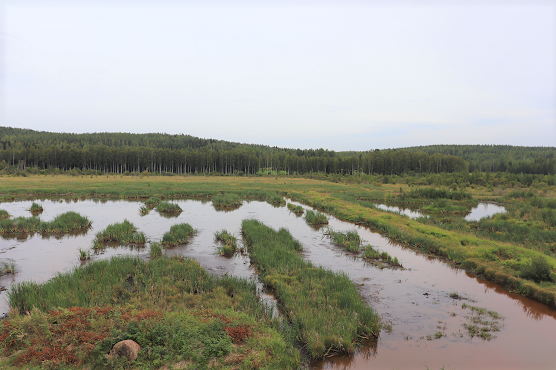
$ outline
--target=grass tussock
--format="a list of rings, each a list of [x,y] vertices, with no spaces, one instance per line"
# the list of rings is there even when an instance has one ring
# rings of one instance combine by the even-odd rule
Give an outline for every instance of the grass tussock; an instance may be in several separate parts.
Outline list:
[[[328,219],[326,215],[325,214],[318,211],[307,210],[306,214],[305,215],[305,219],[308,224],[312,226],[319,226],[328,224]]]
[[[9,218],[10,216],[10,214],[5,210],[0,209],[0,220],[2,220],[6,218]]]
[[[116,243],[130,245],[144,245],[146,242],[146,238],[143,232],[138,232],[134,225],[126,219],[121,223],[112,224],[106,227],[106,229],[96,234],[96,237],[93,241],[93,247],[96,249],[102,248],[103,245],[107,243]]]
[[[162,213],[173,214],[181,213],[182,211],[181,207],[177,204],[176,203],[164,202],[160,202],[156,207],[157,211]]]
[[[304,212],[304,210],[302,206],[293,204],[294,203],[288,203],[287,206],[288,209],[292,212],[298,216],[301,216]]]
[[[41,222],[39,217],[18,217],[14,219],[10,218],[5,218],[0,221],[0,233],[7,233],[30,234],[37,232],[45,234],[53,234],[66,233],[77,230],[87,229],[91,227],[91,223],[87,218],[73,211],[69,211],[55,217],[52,221],[46,222]]]
[[[275,294],[288,316],[288,324],[295,339],[303,343],[309,355],[315,359],[339,353],[353,353],[359,338],[377,335],[379,328],[379,318],[373,311],[360,297],[354,285],[345,274],[333,272],[304,261],[297,253],[301,248],[300,243],[292,238],[291,234],[285,229],[276,231],[255,220],[243,220],[242,231],[252,261],[256,266],[265,284],[274,290]]]
[[[278,324],[271,319],[270,312],[258,301],[256,282],[229,277],[217,278],[208,274],[197,262],[179,257],[162,256],[147,263],[136,257],[118,257],[103,261],[95,261],[64,274],[60,274],[42,285],[31,282],[16,284],[9,292],[10,304],[13,308],[8,318],[0,323],[0,348],[3,355],[0,364],[4,369],[29,368],[37,369],[72,368],[150,369],[170,368],[176,364],[187,364],[188,368],[218,367],[229,370],[245,363],[252,368],[297,369],[300,365],[299,353],[277,328]],[[137,361],[130,363],[106,356],[114,344],[125,339],[135,340],[142,348]]]
[[[170,247],[187,244],[192,236],[196,234],[196,230],[186,223],[182,223],[171,226],[170,231],[164,234],[161,243],[162,245]]]
[[[41,222],[39,225],[38,231],[42,233],[66,233],[75,230],[81,230],[90,228],[92,223],[88,219],[87,217],[83,216],[76,212],[70,211],[62,214],[55,217],[53,221],[47,222]]]
[[[40,204],[33,202],[29,210],[30,212],[35,213],[40,213],[44,211],[43,207]]]
[[[233,235],[229,233],[225,230],[222,230],[215,232],[214,237],[215,241],[219,242],[223,245],[217,249],[220,255],[228,256],[232,255],[236,252],[237,248],[237,238]]]
[[[152,259],[162,256],[162,248],[160,243],[156,242],[152,242],[151,244],[150,242],[150,252],[149,254]]]
[[[333,243],[351,252],[359,252],[360,250],[361,238],[355,230],[345,232],[345,233],[340,232],[329,229],[326,233]]]
[[[144,203],[147,208],[151,209],[157,206],[161,201],[160,197],[154,196],[152,197],[151,197]]]
[[[214,208],[218,210],[225,209],[229,209],[229,210],[238,208],[243,204],[241,199],[238,195],[231,193],[227,193],[222,195],[216,196],[212,198],[212,204]]]

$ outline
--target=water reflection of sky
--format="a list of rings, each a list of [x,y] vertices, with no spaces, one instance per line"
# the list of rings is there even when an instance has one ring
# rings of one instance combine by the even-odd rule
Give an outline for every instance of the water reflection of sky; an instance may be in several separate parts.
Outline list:
[[[495,214],[505,212],[505,208],[502,206],[490,203],[480,203],[476,206],[471,209],[469,214],[463,218],[467,221],[477,221],[484,217],[489,217]],[[388,205],[384,204],[374,204],[377,208],[388,211],[405,215],[413,219],[420,217],[429,217],[429,215],[423,213],[417,210],[395,206]],[[453,216],[457,218],[457,215]]]

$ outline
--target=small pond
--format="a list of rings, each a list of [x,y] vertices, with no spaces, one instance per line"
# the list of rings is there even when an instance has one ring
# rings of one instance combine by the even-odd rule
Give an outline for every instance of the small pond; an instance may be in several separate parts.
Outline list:
[[[493,215],[498,213],[502,213],[507,212],[503,206],[491,203],[484,202],[480,202],[477,206],[470,209],[469,213],[462,217],[467,221],[478,221],[484,217],[489,217]],[[385,210],[405,215],[410,218],[415,219],[419,217],[434,217],[434,215],[423,213],[417,208],[408,208],[401,206],[396,206],[385,204],[375,204],[376,207]],[[459,215],[455,215],[452,217],[456,217]]]
[[[250,202],[231,212],[216,211],[210,203],[193,200],[176,201],[184,211],[175,218],[161,217],[155,210],[142,217],[139,213],[141,203],[121,200],[111,201],[102,200],[56,201],[40,201],[46,211],[39,217],[47,221],[64,212],[72,210],[88,217],[93,223],[93,229],[84,234],[45,238],[37,235],[26,238],[0,238],[0,261],[14,261],[18,273],[1,276],[0,284],[8,288],[15,282],[27,280],[45,281],[59,272],[64,272],[79,266],[78,250],[90,248],[95,234],[110,224],[128,219],[153,242],[159,240],[172,224],[187,222],[199,231],[188,245],[167,250],[167,254],[179,254],[195,259],[210,272],[219,275],[228,274],[250,278],[257,278],[247,256],[238,254],[230,258],[219,256],[213,237],[215,231],[225,229],[240,237],[241,220],[248,218],[255,218],[274,228],[285,227],[304,246],[303,256],[314,263],[336,271],[344,271],[357,286],[364,300],[376,310],[388,328],[381,331],[378,339],[367,341],[355,355],[334,357],[322,362],[306,365],[315,369],[409,369],[438,369],[442,367],[461,370],[482,368],[495,369],[543,369],[556,368],[556,312],[544,305],[509,292],[497,285],[469,275],[464,271],[435,257],[416,252],[404,245],[398,244],[367,228],[355,225],[330,217],[330,227],[339,231],[357,230],[361,237],[378,249],[398,258],[406,269],[380,269],[363,260],[356,254],[345,251],[330,243],[321,230],[314,230],[284,207],[277,208],[263,202]],[[467,321],[471,311],[462,308],[462,302],[495,311],[504,318],[500,323],[500,329],[490,341],[468,336],[463,326]],[[106,248],[105,253],[93,255],[93,259],[104,259],[115,255],[134,254],[148,260],[148,248]],[[29,216],[30,201],[1,203],[0,207],[15,216]],[[0,294],[0,312],[7,312],[6,291]],[[453,292],[465,299],[453,299]],[[438,339],[434,339],[437,332],[442,333]]]

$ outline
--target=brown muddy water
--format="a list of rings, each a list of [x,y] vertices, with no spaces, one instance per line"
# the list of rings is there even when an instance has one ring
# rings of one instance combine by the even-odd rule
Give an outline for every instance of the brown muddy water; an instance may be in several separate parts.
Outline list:
[[[330,227],[339,231],[355,230],[370,244],[398,258],[405,269],[380,269],[364,261],[356,254],[347,252],[331,244],[321,230],[314,230],[284,207],[276,208],[261,202],[249,202],[233,212],[216,211],[210,203],[191,200],[176,201],[184,211],[179,216],[171,218],[162,217],[155,210],[144,216],[139,215],[140,202],[87,200],[61,201],[40,201],[44,208],[40,218],[47,221],[66,211],[76,211],[93,221],[93,229],[84,234],[45,238],[38,234],[25,238],[0,238],[0,262],[14,262],[18,272],[0,277],[0,284],[8,288],[15,282],[28,280],[45,281],[59,272],[66,272],[79,265],[79,249],[90,249],[95,234],[110,224],[128,219],[152,241],[160,240],[173,224],[187,222],[199,231],[190,244],[167,250],[166,254],[180,254],[197,260],[210,272],[220,275],[227,274],[249,278],[255,276],[248,257],[240,254],[230,258],[219,256],[213,237],[215,231],[225,229],[239,237],[242,219],[255,218],[274,228],[286,227],[304,246],[303,256],[314,263],[336,271],[344,271],[359,288],[362,296],[379,314],[384,324],[391,326],[391,330],[382,329],[378,339],[366,342],[354,356],[338,356],[306,366],[312,369],[440,369],[556,369],[556,312],[544,305],[511,293],[497,285],[469,275],[464,271],[435,257],[415,252],[406,246],[395,243],[366,228],[330,218]],[[463,324],[468,322],[471,310],[462,308],[462,303],[495,311],[504,318],[499,321],[500,331],[491,333],[496,337],[488,341],[476,337],[470,338]],[[94,254],[92,259],[105,259],[115,255],[132,254],[148,259],[148,246],[144,248],[109,247],[101,254]],[[14,216],[30,216],[31,201],[0,203],[0,209],[4,209]],[[0,313],[8,310],[7,293],[0,294]],[[454,299],[449,296],[454,293],[466,299]],[[441,337],[434,339],[438,332]]]

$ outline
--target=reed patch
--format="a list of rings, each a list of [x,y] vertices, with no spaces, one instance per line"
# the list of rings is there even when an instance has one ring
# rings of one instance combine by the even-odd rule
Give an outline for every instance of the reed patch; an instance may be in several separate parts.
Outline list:
[[[302,248],[300,243],[294,239],[286,229],[276,231],[255,220],[243,220],[242,231],[252,261],[256,266],[265,284],[273,290],[278,300],[283,306],[288,318],[289,330],[296,339],[301,342],[310,356],[315,359],[339,353],[353,353],[360,338],[376,336],[380,328],[378,316],[360,297],[354,285],[345,274],[333,272],[305,261],[296,253]]]

